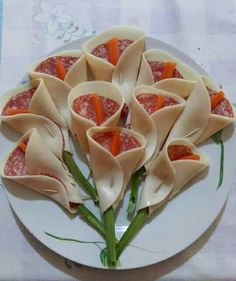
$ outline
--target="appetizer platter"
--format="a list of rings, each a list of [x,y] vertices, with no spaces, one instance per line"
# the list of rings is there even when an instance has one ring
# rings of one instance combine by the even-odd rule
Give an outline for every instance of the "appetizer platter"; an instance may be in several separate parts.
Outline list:
[[[70,43],[30,66],[24,83],[2,94],[0,104],[2,157],[0,170],[3,185],[12,208],[22,223],[36,238],[53,251],[77,263],[100,268],[126,269],[141,267],[162,261],[182,251],[202,235],[213,222],[225,204],[230,189],[234,166],[229,160],[236,149],[234,128],[235,114],[234,108],[223,88],[213,81],[202,68],[186,55],[169,45],[154,38],[146,36],[143,31],[131,26],[114,26],[90,38],[83,38]]]

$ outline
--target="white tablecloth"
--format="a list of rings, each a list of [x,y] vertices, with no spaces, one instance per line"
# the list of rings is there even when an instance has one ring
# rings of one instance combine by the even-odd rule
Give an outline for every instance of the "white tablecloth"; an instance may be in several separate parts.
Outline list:
[[[207,0],[190,1],[186,0],[159,1],[143,0],[124,0],[118,1],[110,0],[89,0],[85,1],[61,0],[50,0],[46,1],[32,0],[4,0],[3,5],[1,64],[1,81],[0,88],[2,92],[18,83],[30,63],[61,45],[85,35],[90,35],[114,24],[129,24],[141,27],[146,33],[172,44],[192,57],[208,71],[210,75],[220,82],[224,87],[231,99],[236,102],[235,90],[236,86],[236,53],[235,49],[236,37],[236,1],[232,0],[221,1]],[[99,280],[196,280],[236,280],[236,180],[234,183],[226,207],[209,230],[197,241],[186,250],[174,257],[159,264],[140,269],[124,271],[112,271],[98,270],[83,266],[79,267],[50,251],[33,237],[21,224],[14,215],[1,188],[0,189],[0,280],[74,280],[78,279],[82,281]]]

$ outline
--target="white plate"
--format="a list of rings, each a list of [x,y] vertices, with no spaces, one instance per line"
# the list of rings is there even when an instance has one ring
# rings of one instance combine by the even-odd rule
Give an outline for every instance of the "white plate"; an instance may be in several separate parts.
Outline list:
[[[203,234],[215,219],[225,203],[230,189],[234,166],[234,163],[230,160],[236,149],[235,136],[232,125],[224,130],[223,138],[224,140],[225,158],[224,177],[223,185],[217,190],[220,161],[220,146],[210,140],[200,147],[207,154],[211,161],[210,166],[208,171],[202,174],[189,184],[187,188],[169,203],[161,212],[154,214],[147,224],[143,228],[132,242],[135,247],[130,246],[125,250],[120,259],[120,266],[116,269],[128,269],[142,267],[162,261],[174,255],[183,250],[191,244]],[[7,186],[6,192],[10,203],[13,209],[20,220],[31,233],[40,241],[49,248],[59,254],[69,259],[78,263],[98,268],[104,268],[99,258],[100,250],[97,245],[104,246],[104,244],[95,244],[61,241],[48,236],[44,233],[46,231],[58,236],[86,241],[103,241],[100,235],[78,217],[71,217],[61,208],[57,204],[34,192],[9,181],[3,183]],[[170,45],[150,37],[146,37],[146,49],[153,48],[159,48],[167,51],[171,53],[193,67],[196,71],[202,74],[206,74],[204,70],[190,58]],[[129,223],[126,216],[126,209],[128,201],[129,192],[127,192],[122,206],[119,210],[116,222],[116,234],[118,239],[126,229]],[[1,154],[5,153],[13,146],[13,142],[17,140],[18,135],[12,130],[5,125],[0,136],[1,150]],[[87,38],[83,38],[70,43],[54,51],[59,51],[69,49],[79,49],[81,45]],[[90,202],[86,205],[90,208],[99,216],[99,210]],[[86,166],[82,163],[83,170],[87,172]]]

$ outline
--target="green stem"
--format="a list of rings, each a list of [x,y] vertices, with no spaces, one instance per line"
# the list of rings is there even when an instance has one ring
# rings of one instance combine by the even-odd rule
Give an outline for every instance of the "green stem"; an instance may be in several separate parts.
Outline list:
[[[108,264],[111,265],[115,265],[116,263],[116,244],[115,231],[114,216],[114,212],[113,207],[111,207],[105,211],[103,215],[104,224],[105,230],[106,244],[107,252],[107,256]]]
[[[105,232],[103,223],[86,207],[82,204],[78,204],[80,205],[76,208],[78,210],[79,214],[83,216],[84,219],[95,229],[101,234],[104,236],[105,236]]]
[[[136,208],[137,201],[138,197],[138,193],[139,187],[143,179],[144,174],[146,171],[145,167],[144,166],[142,167],[132,175],[131,182],[131,190],[129,199],[129,203],[127,209],[127,213],[129,214],[133,214]]]
[[[143,226],[147,218],[147,212],[146,208],[139,210],[138,212],[130,224],[128,228],[123,235],[117,245],[116,250],[116,255],[117,261],[123,251],[128,245],[133,238]]]
[[[75,162],[73,158],[71,153],[67,151],[63,151],[63,156],[65,163],[68,168],[70,172],[73,176],[75,180],[76,181],[81,184],[83,185],[83,186],[86,190],[91,196],[95,203],[98,203],[98,197],[97,193],[95,189],[92,185],[86,178],[81,171]]]
[[[224,170],[224,144],[222,140],[221,139],[219,143],[220,145],[221,150],[220,163],[220,167],[219,180],[218,184],[217,189],[221,186],[223,182]]]

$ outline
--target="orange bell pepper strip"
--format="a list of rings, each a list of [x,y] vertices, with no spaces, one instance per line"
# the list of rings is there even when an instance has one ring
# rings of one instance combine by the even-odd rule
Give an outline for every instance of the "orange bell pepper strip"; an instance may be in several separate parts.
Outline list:
[[[219,92],[212,96],[210,100],[211,102],[211,109],[214,109],[224,98],[224,93],[223,91],[219,91]]]
[[[162,95],[158,95],[157,98],[155,110],[158,110],[162,108],[164,103],[164,96]]]
[[[113,64],[114,65],[116,65],[119,59],[120,55],[120,51],[118,45],[118,41],[117,37],[115,37],[111,38],[111,39],[107,41],[108,50],[109,62]]]
[[[20,149],[24,152],[26,151],[27,144],[23,141],[24,142],[22,142],[18,145]]]
[[[170,62],[165,62],[164,64],[164,68],[162,73],[159,78],[159,80],[168,79],[166,78],[171,78],[173,75],[173,73],[176,67],[177,63],[175,62],[174,62],[168,61]]]
[[[4,115],[8,116],[13,115],[25,113],[29,113],[29,110],[24,108],[7,108]]]
[[[100,96],[99,96],[96,94],[92,94],[92,99],[95,111],[97,123],[97,125],[101,125],[104,122],[105,118],[105,114],[103,108],[103,107]]]
[[[59,78],[59,79],[64,80],[66,75],[66,70],[62,62],[58,59],[56,61],[56,71]]]
[[[113,132],[112,141],[110,149],[110,151],[113,156],[117,156],[120,152],[121,142],[120,136],[120,132],[118,129]]]

